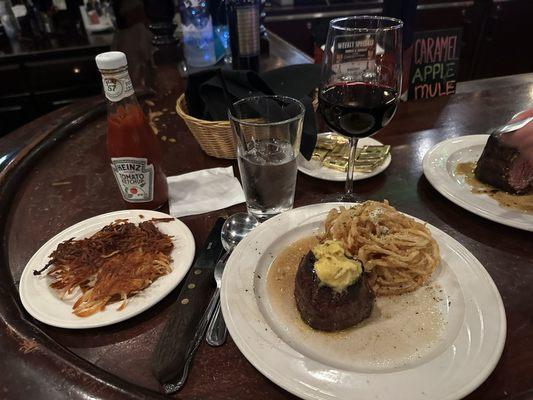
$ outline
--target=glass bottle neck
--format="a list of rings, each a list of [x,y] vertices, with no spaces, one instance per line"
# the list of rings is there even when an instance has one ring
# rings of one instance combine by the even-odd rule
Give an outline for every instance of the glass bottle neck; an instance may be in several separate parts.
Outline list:
[[[105,95],[109,102],[115,105],[119,103],[131,103],[132,101],[136,103],[135,93],[133,87],[128,71],[127,66],[111,70],[100,70],[102,77],[102,81]]]

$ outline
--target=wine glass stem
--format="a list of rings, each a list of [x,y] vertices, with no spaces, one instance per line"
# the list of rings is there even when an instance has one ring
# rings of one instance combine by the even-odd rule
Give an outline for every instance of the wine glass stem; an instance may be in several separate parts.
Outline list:
[[[350,151],[349,152],[349,158],[345,188],[346,195],[353,195],[353,177],[354,167],[356,156],[356,151],[358,140],[358,138],[350,137],[349,140]]]

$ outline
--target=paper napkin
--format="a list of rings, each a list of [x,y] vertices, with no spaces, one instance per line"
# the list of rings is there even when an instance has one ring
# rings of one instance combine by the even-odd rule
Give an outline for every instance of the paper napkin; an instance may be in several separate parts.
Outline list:
[[[233,173],[233,166],[225,168],[215,168],[196,171],[181,175],[169,177],[167,179],[169,192],[169,202],[170,214],[175,217],[179,217],[200,214],[222,209],[245,201],[244,193],[240,183]]]

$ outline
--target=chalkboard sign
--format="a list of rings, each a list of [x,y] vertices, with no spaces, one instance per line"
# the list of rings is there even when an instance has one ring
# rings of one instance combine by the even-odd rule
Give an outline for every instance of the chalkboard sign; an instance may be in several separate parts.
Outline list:
[[[413,56],[410,69],[409,96],[410,99],[424,99],[447,95],[455,93],[459,61],[461,37],[461,29],[447,29],[431,31],[417,32],[416,31],[413,44]]]

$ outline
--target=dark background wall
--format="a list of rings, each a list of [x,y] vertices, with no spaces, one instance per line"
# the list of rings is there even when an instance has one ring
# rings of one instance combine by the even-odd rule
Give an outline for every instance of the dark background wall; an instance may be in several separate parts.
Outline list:
[[[365,14],[397,16],[403,6],[416,8],[412,14],[407,13],[412,19],[409,23],[412,31],[419,31],[459,27],[463,29],[463,36],[459,80],[468,80],[522,73],[533,72],[533,47],[531,43],[533,36],[533,24],[531,20],[533,13],[533,0],[390,0],[330,1],[329,5],[322,2],[312,2],[303,0],[301,4],[282,7],[273,6],[267,10],[266,27],[310,55],[315,52],[315,42],[323,43],[329,19],[339,16]]]
[[[520,73],[533,72],[533,47],[531,43],[533,36],[533,0],[294,0],[294,5],[282,6],[275,3],[284,0],[269,0],[265,6],[266,15],[265,25],[270,30],[312,56],[325,39],[328,22],[334,17],[360,14],[389,15],[405,18],[410,31],[417,31],[461,27],[463,31],[459,80],[471,80]],[[17,47],[12,46],[0,29],[0,136],[9,132],[39,116],[80,99],[100,93],[101,89],[100,77],[94,62],[94,55],[111,48],[116,37],[111,33],[87,35],[79,21],[79,0],[67,0],[68,10],[54,14],[57,32],[47,38],[27,38],[19,43]],[[141,11],[129,14],[137,16],[133,22],[138,23],[144,19],[142,0],[128,0],[128,9]],[[146,6],[153,0],[143,0]],[[119,18],[122,24],[129,19]],[[15,3],[25,0],[11,0]]]

